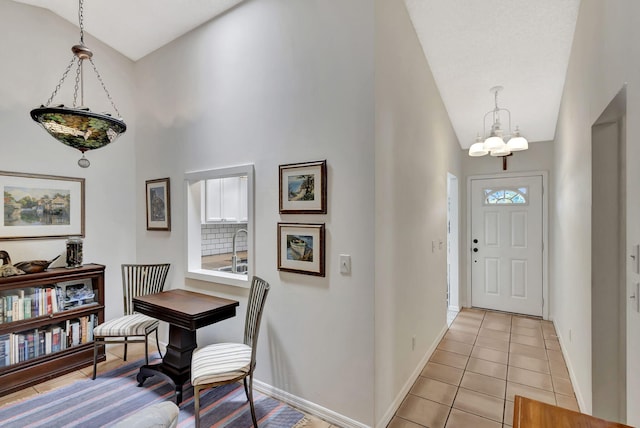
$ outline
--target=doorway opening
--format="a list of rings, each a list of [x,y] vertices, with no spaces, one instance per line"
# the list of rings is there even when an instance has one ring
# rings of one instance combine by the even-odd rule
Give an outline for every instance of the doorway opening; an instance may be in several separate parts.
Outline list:
[[[449,327],[460,309],[459,288],[459,185],[458,178],[454,175],[448,172],[447,177],[447,306],[447,323]]]
[[[591,250],[592,376],[592,412],[595,417],[626,423],[626,373],[627,369],[626,352],[627,337],[626,332],[626,201],[627,197],[625,156],[626,150],[626,88],[623,88],[610,103],[592,127],[592,201]]]

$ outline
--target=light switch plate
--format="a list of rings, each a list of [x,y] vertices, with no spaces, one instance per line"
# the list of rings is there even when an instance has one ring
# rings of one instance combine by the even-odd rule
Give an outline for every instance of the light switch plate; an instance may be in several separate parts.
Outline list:
[[[340,268],[340,272],[343,274],[350,274],[351,272],[351,259],[350,255],[341,254],[339,257]]]

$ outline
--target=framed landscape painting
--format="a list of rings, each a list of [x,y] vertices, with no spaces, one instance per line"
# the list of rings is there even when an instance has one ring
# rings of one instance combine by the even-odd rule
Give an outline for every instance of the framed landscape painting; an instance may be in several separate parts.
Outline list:
[[[325,224],[278,223],[278,270],[310,275],[325,276]]]
[[[163,179],[146,180],[146,230],[171,231],[171,226],[170,188],[170,178],[161,178]]]
[[[327,214],[327,173],[326,160],[322,161],[280,165],[279,170],[279,194],[280,198],[279,207],[281,214],[308,214],[312,213]]]
[[[3,220],[0,226],[0,240],[45,239],[65,238],[72,236],[85,237],[85,211],[84,178],[79,178],[0,171],[0,186],[3,191]]]

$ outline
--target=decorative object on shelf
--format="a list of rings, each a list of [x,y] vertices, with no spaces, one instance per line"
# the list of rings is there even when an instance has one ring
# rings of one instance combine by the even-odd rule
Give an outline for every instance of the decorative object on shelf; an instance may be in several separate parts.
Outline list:
[[[84,189],[85,179],[59,176],[20,173],[0,171],[0,187],[4,193],[3,205],[4,211],[4,220],[0,225],[0,240],[35,239],[45,239],[64,238],[72,236],[84,236]]]
[[[70,237],[66,242],[66,259],[67,267],[70,268],[78,267],[82,266],[83,258],[83,242],[82,238],[78,237]]]
[[[312,213],[321,214],[327,214],[327,167],[326,160],[313,162],[279,165],[279,212],[282,214],[308,214]]]
[[[160,178],[162,179],[146,180],[146,226],[147,230],[167,231],[171,231],[171,217],[170,194],[170,178]]]
[[[35,260],[18,262],[14,266],[28,274],[42,272],[48,268],[50,264],[59,258],[59,255],[50,260]]]
[[[510,111],[506,109],[498,107],[498,93],[504,89],[501,85],[490,88],[490,92],[494,94],[494,109],[486,113],[484,117],[483,129],[484,137],[478,135],[476,142],[469,148],[469,156],[474,157],[484,156],[488,154],[495,157],[501,157],[503,161],[503,170],[507,170],[507,157],[512,156],[514,152],[528,149],[528,141],[520,135],[520,131],[518,127],[512,133]],[[502,129],[502,124],[500,118],[500,112],[506,112],[508,119],[508,128],[506,131]],[[492,123],[490,131],[487,133],[486,118],[492,114]]]
[[[83,155],[86,151],[100,148],[116,140],[117,137],[126,131],[126,123],[120,118],[120,114],[92,58],[93,52],[84,45],[83,0],[79,0],[79,14],[80,44],[72,46],[73,56],[52,94],[45,104],[38,108],[33,109],[30,113],[33,120],[39,123],[49,134],[62,143],[82,152],[82,157],[78,162],[79,166],[85,168],[90,167],[90,161]],[[84,104],[83,63],[86,59],[90,62],[99,81],[118,118],[113,117],[107,113],[99,113],[91,112]],[[62,105],[50,106],[73,66],[77,61],[72,108]],[[78,105],[78,94],[80,98]]]
[[[4,261],[0,268],[0,277],[6,277],[18,275],[24,275],[25,272],[13,266],[9,255],[7,251],[0,250],[0,260]]]
[[[278,223],[278,242],[277,246],[278,254],[278,270],[310,275],[325,276],[325,224]]]

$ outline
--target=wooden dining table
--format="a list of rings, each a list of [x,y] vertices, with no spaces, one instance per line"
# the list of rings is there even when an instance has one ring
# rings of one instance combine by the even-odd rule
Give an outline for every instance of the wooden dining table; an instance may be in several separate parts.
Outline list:
[[[175,289],[133,298],[134,311],[144,314],[165,322],[169,323],[169,341],[162,363],[142,366],[137,376],[138,386],[142,386],[147,378],[157,375],[161,375],[170,380],[175,386],[177,405],[182,401],[183,385],[190,379],[192,354],[196,347],[196,329],[236,316],[237,301],[181,289]]]
[[[525,397],[516,395],[514,403],[514,407],[513,428],[633,428],[627,425],[615,422],[608,421],[585,414],[549,404]]]

